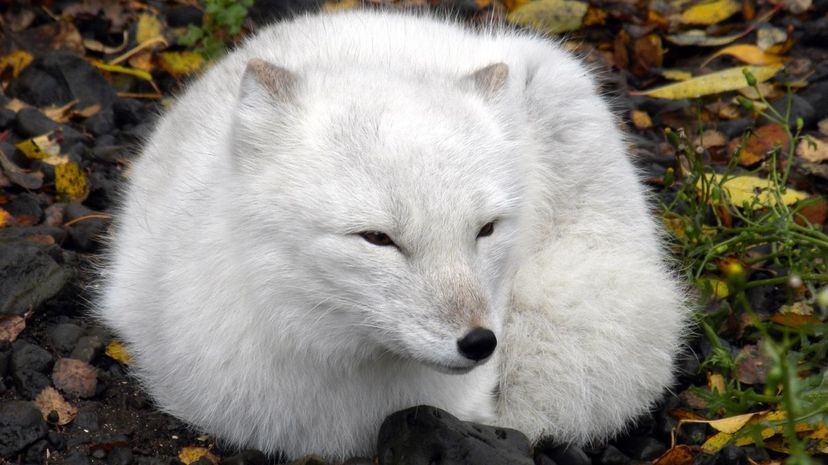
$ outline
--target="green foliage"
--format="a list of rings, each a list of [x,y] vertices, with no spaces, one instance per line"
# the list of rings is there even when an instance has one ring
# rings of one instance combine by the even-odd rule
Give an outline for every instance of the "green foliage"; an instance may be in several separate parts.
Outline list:
[[[243,23],[254,0],[203,0],[204,10],[204,19],[201,26],[190,25],[184,34],[178,38],[178,44],[191,48],[208,59],[214,58],[224,53],[227,42],[232,40],[239,35]]]
[[[666,131],[667,140],[675,147],[679,161],[676,170],[669,170],[664,180],[665,190],[663,208],[665,221],[675,237],[674,246],[691,282],[697,283],[705,308],[696,318],[713,348],[702,366],[705,370],[722,375],[725,380],[725,391],[696,388],[693,392],[705,400],[712,415],[731,415],[765,409],[778,409],[785,412],[786,419],[781,422],[785,441],[791,452],[785,465],[815,464],[808,451],[809,443],[798,435],[795,426],[804,422],[828,424],[828,324],[825,317],[828,292],[828,238],[819,225],[812,225],[801,212],[820,199],[801,200],[795,203],[785,199],[795,148],[801,139],[802,120],[790,125],[791,92],[789,88],[787,109],[783,115],[761,97],[759,102],[737,98],[744,108],[755,111],[762,106],[761,116],[782,126],[790,142],[787,147],[778,147],[754,174],[766,173],[768,194],[735,205],[725,184],[735,176],[738,153],[719,176],[711,176],[713,169],[704,161],[702,149],[696,147],[683,132]],[[718,334],[737,321],[743,322],[743,332],[737,339],[757,346],[770,363],[764,386],[741,383],[734,371],[741,360],[722,344]],[[750,291],[774,286],[783,288],[789,304],[799,302],[815,308],[814,315],[798,324],[782,324],[779,319],[771,321],[767,314],[781,309],[753,309],[748,296]],[[710,284],[711,280],[719,280],[727,285],[727,297],[717,296]],[[759,92],[754,78],[747,72],[746,81]],[[756,436],[759,430],[745,430],[744,434]]]

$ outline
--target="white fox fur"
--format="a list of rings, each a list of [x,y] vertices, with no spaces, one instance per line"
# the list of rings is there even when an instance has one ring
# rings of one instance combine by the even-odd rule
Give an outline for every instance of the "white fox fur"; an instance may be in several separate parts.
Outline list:
[[[266,28],[199,77],[161,120],[130,173],[97,313],[128,345],[134,371],[160,408],[232,443],[295,455],[313,452],[332,458],[372,453],[380,422],[393,411],[428,403],[466,419],[518,428],[534,439],[548,435],[577,444],[608,437],[647,409],[669,383],[687,312],[681,291],[664,262],[657,228],[613,117],[584,65],[551,42],[529,34],[493,27],[473,32],[449,21],[393,13],[353,12],[305,17]],[[459,354],[457,340],[478,325],[493,330],[500,342],[492,360],[476,363]],[[398,247],[371,244],[358,234],[367,231],[384,231]],[[477,238],[480,228],[494,220],[494,233]]]

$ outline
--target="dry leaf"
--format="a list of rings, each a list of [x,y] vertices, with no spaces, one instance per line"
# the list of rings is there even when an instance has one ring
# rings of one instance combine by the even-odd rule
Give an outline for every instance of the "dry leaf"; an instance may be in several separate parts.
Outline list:
[[[707,149],[714,147],[721,147],[727,145],[728,141],[727,136],[720,131],[715,130],[711,129],[706,129],[702,134],[695,143]]]
[[[60,149],[60,145],[56,142],[50,139],[52,132],[28,139],[15,144],[15,147],[23,153],[28,158],[36,160],[43,160],[53,156],[59,155]]]
[[[641,130],[651,128],[653,124],[651,118],[647,113],[642,111],[634,110],[631,114],[631,119],[633,123],[636,128]]]
[[[709,425],[718,431],[732,434],[738,432],[750,420],[758,414],[762,414],[767,412],[754,412],[756,413],[751,413],[733,416],[716,420],[712,420],[707,422]]]
[[[89,194],[89,186],[85,175],[74,162],[68,162],[55,166],[55,183],[59,198],[64,202],[82,202]]]
[[[342,0],[338,1],[327,1],[321,6],[321,10],[326,13],[356,9],[362,6],[361,0]]]
[[[714,0],[702,2],[691,7],[682,13],[679,20],[684,24],[703,25],[709,25],[716,24],[728,18],[741,10],[741,3],[736,0]]]
[[[650,34],[637,39],[633,43],[633,52],[634,62],[633,73],[640,77],[648,75],[651,68],[659,68],[663,66],[663,59],[664,53],[660,36],[656,34]]]
[[[742,37],[742,34],[736,34],[725,36],[708,36],[704,30],[693,29],[682,33],[666,35],[665,38],[672,43],[683,46],[691,46],[714,47],[729,44]]]
[[[779,149],[783,151],[787,151],[789,140],[787,134],[782,126],[778,124],[773,123],[762,126],[748,136],[742,145],[742,149],[739,155],[739,163],[743,166],[750,166],[766,159],[774,150]],[[734,147],[740,145],[738,138]]]
[[[146,81],[152,81],[152,75],[144,70],[135,69],[117,65],[109,64],[96,60],[90,60],[94,66],[101,70],[110,72],[130,75]]]
[[[796,155],[801,158],[813,163],[819,163],[828,160],[828,141],[827,141],[810,136],[805,136],[798,145],[796,149]]]
[[[33,58],[30,53],[20,50],[6,54],[0,57],[0,74],[5,73],[7,69],[10,69],[10,77],[14,78],[18,76],[22,70],[30,64]]]
[[[714,59],[721,56],[726,55],[736,58],[744,63],[754,65],[766,65],[779,64],[785,61],[783,57],[767,53],[767,52],[758,46],[747,44],[738,44],[729,46],[715,53],[703,63],[699,66],[705,66]]]
[[[162,30],[163,26],[162,22],[154,16],[146,13],[139,15],[137,28],[136,31],[136,42],[139,44],[159,38],[163,38]]]
[[[57,414],[57,419],[54,423],[61,426],[70,423],[78,413],[78,409],[67,402],[55,388],[48,386],[39,393],[34,402],[40,411],[44,419],[48,420],[53,411]]]
[[[762,384],[766,383],[769,369],[770,369],[771,362],[766,355],[762,353],[756,345],[747,345],[742,348],[737,356],[737,363],[735,369],[735,376],[741,383],[748,384]],[[728,432],[736,432],[734,431],[725,431]]]
[[[185,77],[198,71],[203,67],[205,63],[201,54],[185,51],[183,52],[164,52],[159,55],[159,60],[161,67],[175,78],[180,78]]]
[[[757,30],[757,47],[763,50],[769,50],[773,45],[784,43],[788,38],[787,32],[783,29],[775,27],[765,24]]]
[[[25,318],[19,315],[0,315],[0,342],[14,342],[19,334],[26,328],[26,322]],[[4,210],[0,209],[3,214],[11,216]],[[0,215],[1,218],[4,215]]]
[[[803,206],[799,209],[797,213],[806,219],[812,224],[817,225],[824,224],[828,218],[828,202],[822,197],[816,197],[816,203]],[[805,226],[805,222],[798,215],[795,219],[796,223],[801,226]]]
[[[668,99],[676,99],[693,98],[735,90],[745,87],[747,81],[742,70],[746,69],[751,72],[758,82],[762,82],[771,78],[781,69],[783,65],[773,65],[769,66],[752,66],[731,68],[701,76],[688,80],[641,92],[631,93],[633,95],[644,95],[652,97]]]
[[[653,465],[689,465],[694,462],[695,454],[689,446],[683,445],[679,445],[671,448],[653,462]]]
[[[532,28],[548,34],[557,34],[576,30],[580,28],[588,7],[588,3],[572,0],[535,0],[516,8],[507,15],[507,20],[511,23]]]
[[[208,449],[201,447],[183,447],[177,456],[183,464],[188,465],[202,458],[206,458],[214,464],[218,464],[219,458]]]
[[[676,81],[685,81],[693,78],[692,73],[682,70],[672,69],[663,70],[660,74],[666,79]]]
[[[5,227],[11,225],[14,221],[14,217],[8,212],[0,207],[0,227]],[[1,335],[0,340],[3,340]]]
[[[717,391],[720,393],[726,392],[726,385],[723,375],[716,373],[708,374],[708,389],[711,391]]]
[[[828,136],[828,118],[824,118],[826,119],[823,119],[818,122],[818,126],[819,132],[823,135],[824,135]]]
[[[746,203],[749,208],[758,209],[768,206],[776,205],[777,201],[776,196],[771,196],[768,191],[770,184],[769,180],[747,175],[743,175],[728,178],[722,186],[722,188],[728,196],[732,205],[740,208]],[[785,192],[781,197],[781,201],[787,205],[791,205],[800,200],[807,199],[809,194],[789,188],[788,187]],[[709,182],[721,183],[723,177],[719,174],[707,174],[706,177]]]
[[[91,366],[83,361],[69,358],[60,358],[55,364],[52,376],[53,382],[56,387],[62,391],[68,394],[81,397],[90,397],[95,394],[97,385],[97,377],[95,369]]]
[[[786,327],[797,329],[817,325],[821,323],[820,319],[812,315],[802,315],[790,313],[788,314],[777,313],[770,317],[770,321]]]
[[[720,279],[710,277],[712,278],[701,278],[696,281],[696,285],[701,289],[710,289],[713,296],[719,299],[725,299],[729,294],[729,288],[726,282]]]
[[[106,355],[122,364],[129,364],[130,360],[130,357],[126,349],[123,344],[117,341],[111,341],[107,346],[105,352]]]

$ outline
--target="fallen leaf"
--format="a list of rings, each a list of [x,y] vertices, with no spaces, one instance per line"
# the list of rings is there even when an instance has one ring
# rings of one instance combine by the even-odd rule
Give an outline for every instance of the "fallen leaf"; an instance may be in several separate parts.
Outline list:
[[[741,10],[741,3],[736,0],[713,0],[699,3],[691,7],[682,13],[679,20],[684,24],[701,25],[709,25],[716,24],[728,18]]]
[[[748,208],[759,209],[768,206],[776,205],[777,200],[776,196],[772,196],[768,191],[770,187],[770,180],[748,175],[741,175],[739,176],[729,177],[722,185],[722,189],[729,198],[731,204],[737,207],[741,207],[746,204]],[[786,205],[791,205],[800,200],[808,198],[807,193],[788,188],[781,196],[781,201]],[[719,174],[705,174],[708,182],[722,183],[723,176]]]
[[[797,213],[798,215],[795,219],[796,223],[801,226],[805,226],[805,223],[801,217],[802,217],[812,224],[817,225],[824,224],[828,218],[828,203],[823,197],[816,197],[816,203],[805,205],[800,208]]]
[[[14,219],[14,218],[10,213],[5,210],[1,208],[0,209],[0,227],[4,227],[8,226],[13,223]],[[0,335],[0,340],[2,340],[2,338]]]
[[[41,391],[33,401],[40,411],[44,419],[58,425],[65,425],[69,423],[76,417],[78,410],[66,401],[55,388],[48,386]],[[57,416],[56,421],[51,421],[52,412],[56,412]]]
[[[787,151],[789,140],[784,128],[778,124],[772,123],[760,127],[746,138],[743,143],[737,139],[734,148],[739,145],[742,147],[739,153],[739,163],[743,166],[750,166],[764,160],[775,150]]]
[[[766,355],[760,351],[756,345],[746,345],[740,351],[736,358],[735,376],[741,383],[748,384],[764,384],[766,383],[769,370],[772,363]],[[734,431],[725,431],[728,432],[736,432]]]
[[[737,90],[741,95],[751,100],[757,101],[763,97],[766,99],[771,99],[775,98],[775,87],[769,83],[766,82],[762,83],[757,83],[756,87],[744,87]]]
[[[663,70],[660,74],[666,79],[676,81],[685,81],[693,78],[692,73],[682,70],[672,69]]]
[[[762,50],[769,50],[773,45],[784,43],[788,38],[787,32],[783,29],[765,24],[757,30],[757,46]]]
[[[796,15],[803,13],[812,7],[812,0],[784,0],[783,3],[786,9],[792,13]]]
[[[828,141],[810,136],[805,136],[798,145],[796,149],[796,155],[812,163],[819,163],[828,160]]]
[[[113,54],[121,52],[128,44],[128,35],[125,30],[123,34],[123,39],[121,44],[117,46],[108,46],[96,40],[92,39],[83,39],[83,46],[89,50],[105,54]]]
[[[133,76],[146,81],[152,81],[152,75],[144,70],[135,69],[117,65],[109,64],[96,60],[91,60],[92,64],[99,69],[110,72],[129,75]]]
[[[708,381],[708,389],[711,391],[717,391],[720,393],[726,392],[726,384],[724,378],[721,374],[716,373],[712,373],[707,375]]]
[[[818,126],[819,132],[823,135],[824,135],[828,136],[828,118],[824,118],[826,119],[823,119],[818,122]]]
[[[720,279],[710,277],[712,278],[701,278],[695,282],[700,289],[708,289],[717,299],[723,299],[729,296],[729,288],[726,282]]]
[[[89,186],[85,175],[74,162],[69,162],[55,166],[55,183],[59,198],[65,202],[82,202],[89,194]]]
[[[361,0],[342,0],[338,1],[327,1],[321,6],[321,10],[326,13],[356,9],[362,5]]]
[[[637,39],[633,43],[633,52],[634,62],[633,73],[640,77],[646,76],[649,73],[651,68],[662,68],[664,53],[660,36],[656,34],[649,34]]]
[[[0,57],[0,74],[5,73],[7,69],[10,69],[10,76],[8,77],[14,78],[18,76],[22,70],[30,64],[33,58],[27,51],[17,50]]]
[[[136,31],[136,42],[139,44],[159,38],[163,38],[162,30],[163,26],[162,22],[154,16],[146,13],[139,15]]]
[[[107,346],[105,352],[106,355],[122,364],[129,364],[130,360],[130,357],[126,349],[123,344],[117,341],[111,341]]]
[[[97,375],[95,369],[91,366],[83,361],[69,358],[60,358],[55,364],[52,376],[55,387],[68,394],[81,397],[90,397],[95,394],[97,385]]]
[[[636,128],[641,130],[651,128],[653,124],[651,118],[647,113],[642,111],[635,110],[631,112],[631,119],[633,123]]]
[[[507,20],[511,23],[532,28],[548,34],[557,34],[576,30],[580,28],[588,7],[587,3],[574,0],[535,0],[516,8],[507,15]]]
[[[748,44],[739,44],[726,47],[712,55],[699,66],[703,67],[716,58],[725,55],[731,56],[747,64],[756,65],[766,65],[779,64],[783,62],[784,58],[780,56],[768,53],[763,49],[757,46]]]
[[[692,46],[713,47],[725,45],[733,42],[743,36],[742,34],[736,34],[725,36],[708,36],[704,30],[693,29],[682,33],[666,35],[665,37],[668,41],[677,45],[686,46]]]
[[[694,98],[739,89],[746,86],[746,80],[743,70],[748,69],[759,83],[771,78],[781,69],[783,65],[771,65],[769,66],[752,66],[731,68],[701,76],[688,80],[645,91],[632,93],[630,95],[644,95],[658,98],[673,99]]]
[[[786,327],[797,329],[817,325],[821,323],[820,319],[812,315],[803,315],[790,313],[786,314],[780,313],[770,316],[770,321]]]
[[[185,77],[198,71],[204,66],[205,62],[201,54],[185,51],[183,52],[162,52],[159,56],[159,61],[162,68],[175,78],[180,78]]]
[[[722,147],[728,144],[728,140],[726,135],[720,131],[715,130],[711,129],[706,129],[695,143],[707,149],[714,147]]]
[[[26,328],[26,322],[25,318],[19,315],[0,315],[0,342],[14,342],[19,334]],[[11,216],[4,210],[0,209],[4,214]]]
[[[28,158],[35,160],[41,160],[46,159],[51,156],[59,155],[60,149],[60,145],[49,137],[53,134],[51,133],[52,132],[28,139],[15,144],[15,147],[23,153]]]
[[[750,420],[756,416],[767,412],[755,412],[714,420],[706,422],[712,427],[718,431],[732,434],[737,432]]]
[[[653,462],[653,465],[689,465],[694,462],[695,454],[689,446],[683,445],[678,445],[671,448]]]
[[[179,460],[185,465],[188,465],[202,458],[206,458],[214,464],[218,464],[219,458],[208,449],[203,447],[183,447],[178,455]]]

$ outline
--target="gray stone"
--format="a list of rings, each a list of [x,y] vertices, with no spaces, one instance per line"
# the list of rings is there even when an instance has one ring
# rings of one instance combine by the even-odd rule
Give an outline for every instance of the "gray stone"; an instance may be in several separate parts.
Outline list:
[[[24,450],[27,446],[44,437],[47,432],[47,426],[36,406],[32,402],[22,401],[5,401],[0,404],[0,456],[9,457]]]
[[[68,282],[71,274],[66,268],[57,263],[53,257],[48,253],[48,247],[30,241],[19,239],[0,239],[0,314],[7,313],[22,315],[28,310],[36,308],[42,303],[58,294]]]

